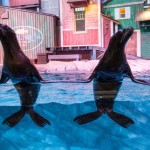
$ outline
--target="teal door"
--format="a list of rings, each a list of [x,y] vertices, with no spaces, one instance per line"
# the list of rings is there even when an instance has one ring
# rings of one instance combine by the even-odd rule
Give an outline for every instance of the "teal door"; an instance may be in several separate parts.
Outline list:
[[[141,54],[142,58],[150,59],[150,21],[149,20],[147,21],[142,21],[140,22],[141,36]]]
[[[150,32],[142,32],[141,35],[141,57],[143,58],[150,59]]]

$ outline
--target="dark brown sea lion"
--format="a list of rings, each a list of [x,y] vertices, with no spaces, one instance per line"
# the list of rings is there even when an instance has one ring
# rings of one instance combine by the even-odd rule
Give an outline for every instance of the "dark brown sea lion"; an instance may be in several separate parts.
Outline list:
[[[133,33],[133,29],[134,28],[130,27],[129,28],[119,31],[111,37],[108,48],[107,49],[103,56],[94,70],[92,74],[86,82],[90,82],[93,78],[94,79],[93,86],[95,101],[96,101],[97,111],[82,115],[75,118],[74,121],[78,123],[79,124],[84,124],[95,120],[101,116],[102,114],[106,113],[109,117],[120,125],[126,128],[135,122],[133,120],[123,115],[113,111],[113,109],[114,101],[117,95],[122,84],[124,76],[125,77],[129,77],[134,82],[147,85],[150,85],[148,81],[141,80],[139,79],[135,79],[127,62],[126,56],[124,50],[126,44],[129,39]]]
[[[37,99],[40,89],[41,85],[40,82],[44,80],[42,78],[39,74],[37,70],[27,57],[23,52],[20,47],[15,33],[11,28],[6,25],[0,24],[0,39],[3,47],[4,53],[4,58],[3,62],[2,75],[0,80],[0,84],[5,83],[10,79],[14,85],[20,97],[21,105],[21,106],[20,110],[10,116],[3,121],[3,124],[5,124],[11,127],[15,126],[24,116],[25,114],[29,114],[32,119],[37,125],[42,127],[46,125],[46,124],[50,124],[48,120],[39,115],[33,108],[33,106],[35,103]]]

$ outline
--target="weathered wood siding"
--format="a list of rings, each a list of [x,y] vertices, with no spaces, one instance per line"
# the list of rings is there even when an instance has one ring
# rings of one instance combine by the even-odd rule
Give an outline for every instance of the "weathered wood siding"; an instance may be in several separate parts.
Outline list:
[[[110,40],[111,34],[111,23],[110,19],[108,19],[104,17],[103,18],[103,39],[104,43],[103,44],[104,46],[102,47],[107,48]]]
[[[144,8],[143,7],[144,2],[143,4],[135,4],[130,5],[130,3],[134,2],[135,3],[142,2],[139,0],[126,0],[128,1],[124,0],[114,0],[110,2],[104,7],[104,14],[107,15],[108,15],[114,19],[115,19],[115,9],[118,8],[126,7],[130,7],[131,13],[130,11],[131,15],[130,14],[131,18],[129,19],[118,19],[118,20],[120,23],[120,27],[123,28],[128,28],[126,27],[131,26],[135,29],[139,29],[139,25],[136,21],[135,23],[136,12],[139,11],[143,11]]]
[[[12,28],[17,32],[18,32],[18,36],[21,47],[24,52],[30,59],[34,59],[37,58],[37,53],[45,53],[46,51],[46,47],[53,47],[58,46],[58,29],[57,25],[58,19],[57,17],[52,15],[34,12],[32,11],[28,11],[17,9],[6,7],[2,7],[1,5],[0,10],[1,17],[0,19],[0,23],[5,24],[6,24]],[[2,14],[4,13],[8,14],[9,17],[6,19],[2,19]],[[2,63],[2,47],[0,47],[0,63]],[[33,27],[33,30],[29,30],[32,29]],[[20,33],[23,32],[25,33]]]

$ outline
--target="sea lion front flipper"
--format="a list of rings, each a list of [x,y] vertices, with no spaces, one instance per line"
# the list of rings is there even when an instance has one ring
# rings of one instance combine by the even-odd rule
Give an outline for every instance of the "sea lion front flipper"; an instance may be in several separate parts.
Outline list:
[[[129,65],[126,66],[126,71],[125,72],[128,77],[130,77],[133,82],[146,85],[150,85],[150,81],[140,80],[142,79],[136,79],[133,75]]]
[[[43,127],[48,124],[49,126],[50,124],[50,122],[46,119],[40,115],[35,111],[33,109],[29,109],[29,111],[28,112],[31,118],[35,123],[36,124],[41,127]]]
[[[15,126],[24,116],[26,112],[25,110],[21,108],[21,109],[7,118],[1,123],[4,124],[5,124],[11,127]]]
[[[0,80],[0,84],[6,83],[10,78],[7,74],[2,71],[1,79]]]
[[[134,121],[131,119],[123,115],[113,111],[109,111],[111,112],[107,112],[107,115],[114,121],[120,125],[125,128],[127,128],[131,125],[134,124]]]
[[[92,81],[88,79],[87,80],[83,80],[79,81],[81,80],[78,81],[74,80],[69,80],[71,81],[67,80],[47,80],[41,81],[39,82],[43,84],[50,83],[88,83]]]
[[[89,122],[93,121],[100,117],[103,113],[104,112],[97,111],[95,112],[93,112],[82,115],[75,118],[74,118],[73,122],[74,121],[81,125],[84,124],[85,124]]]

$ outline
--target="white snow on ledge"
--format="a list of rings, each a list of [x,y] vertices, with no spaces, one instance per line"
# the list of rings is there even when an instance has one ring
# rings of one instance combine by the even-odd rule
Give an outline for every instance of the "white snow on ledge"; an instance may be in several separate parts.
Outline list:
[[[96,66],[98,64],[99,60],[90,60],[88,61],[71,61],[67,62],[59,61],[50,61],[49,63],[45,64],[37,64],[35,65],[39,71],[49,73],[65,73],[70,72],[68,73],[79,72],[92,72]],[[140,59],[128,59],[128,62],[130,66],[132,71],[135,72],[143,72],[150,71],[150,60]]]

